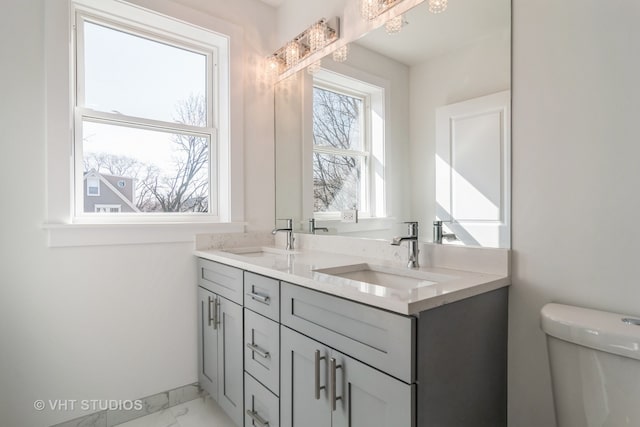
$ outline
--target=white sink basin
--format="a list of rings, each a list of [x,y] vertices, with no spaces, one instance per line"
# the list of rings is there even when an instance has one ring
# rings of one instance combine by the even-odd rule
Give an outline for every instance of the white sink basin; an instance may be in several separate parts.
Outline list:
[[[281,256],[293,255],[297,253],[293,251],[276,248],[268,247],[244,247],[240,248],[234,248],[224,249],[223,252],[230,253],[247,257],[258,258],[269,258]]]
[[[337,267],[320,269],[314,270],[315,272],[380,286],[402,290],[411,290],[436,284],[445,281],[455,279],[455,277],[441,274],[432,273],[424,271],[381,266],[362,263]]]

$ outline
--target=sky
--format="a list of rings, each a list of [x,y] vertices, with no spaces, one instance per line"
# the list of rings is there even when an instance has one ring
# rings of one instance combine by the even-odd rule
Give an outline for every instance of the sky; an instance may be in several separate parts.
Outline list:
[[[207,85],[207,57],[202,54],[178,48],[84,21],[84,36],[85,100],[79,99],[78,104],[95,110],[170,122],[177,122],[176,105],[191,96],[205,95]],[[146,163],[154,163],[162,169],[170,168],[172,151],[171,133],[86,122],[83,126],[83,144],[85,152],[106,152],[135,158]]]

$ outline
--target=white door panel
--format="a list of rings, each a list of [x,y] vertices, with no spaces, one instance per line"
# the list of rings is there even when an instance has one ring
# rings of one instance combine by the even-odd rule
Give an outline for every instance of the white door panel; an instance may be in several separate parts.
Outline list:
[[[494,247],[510,247],[510,91],[505,91],[438,108],[436,115],[436,215],[458,238],[458,244]]]

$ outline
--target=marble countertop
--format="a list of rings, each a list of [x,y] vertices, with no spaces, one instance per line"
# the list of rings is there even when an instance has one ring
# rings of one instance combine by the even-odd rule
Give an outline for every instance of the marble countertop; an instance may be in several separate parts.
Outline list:
[[[406,315],[414,315],[423,311],[510,285],[510,276],[481,273],[443,268],[423,268],[412,270],[397,262],[305,249],[288,252],[274,248],[274,252],[263,256],[251,256],[221,250],[197,250],[194,254],[198,257],[222,263],[252,272],[387,310]],[[317,270],[358,264],[368,264],[381,268],[404,269],[408,272],[415,271],[433,278],[422,286],[411,289],[405,289],[382,286],[319,272]]]

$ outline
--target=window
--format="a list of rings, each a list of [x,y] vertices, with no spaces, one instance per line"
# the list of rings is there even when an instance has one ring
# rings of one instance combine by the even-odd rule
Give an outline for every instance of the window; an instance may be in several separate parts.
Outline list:
[[[75,135],[75,166],[76,186],[80,186],[84,175],[90,171],[120,177],[136,183],[130,202],[137,208],[132,212],[150,214],[194,213],[216,215],[217,210],[214,154],[217,150],[214,125],[215,105],[214,71],[217,49],[191,45],[84,13],[77,12],[76,55],[77,65]],[[87,208],[81,197],[76,198],[77,215],[105,211]],[[87,195],[94,195],[94,187],[88,185]]]
[[[314,212],[337,212],[347,209],[367,210],[366,187],[369,155],[366,134],[366,112],[367,100],[366,96],[332,88],[316,83],[313,89],[313,168]]]
[[[321,219],[337,219],[341,210],[357,209],[362,217],[384,216],[385,212],[383,205],[384,181],[383,174],[384,130],[383,125],[383,89],[355,79],[325,70],[314,74],[313,93],[313,192],[314,216]]]
[[[206,14],[195,14],[190,8],[164,2],[147,2],[145,7],[119,0],[66,0],[46,2],[44,32],[46,74],[47,156],[47,219],[44,227],[49,233],[49,245],[56,246],[191,241],[193,235],[214,229],[229,232],[242,231],[244,218],[243,153],[243,85],[243,28]],[[203,195],[188,194],[175,175],[165,179],[153,168],[149,169],[158,176],[158,195],[161,187],[178,189],[184,203],[171,202],[175,197],[166,197],[164,208],[154,209],[153,204],[137,207],[142,197],[139,175],[131,174],[126,162],[107,165],[95,153],[115,150],[120,157],[134,157],[134,149],[143,149],[149,157],[138,159],[141,164],[154,163],[161,172],[166,163],[181,160],[170,151],[177,145],[173,140],[191,138],[194,144],[206,139],[208,191]],[[205,58],[205,93],[207,122],[205,126],[192,125],[174,118],[168,100],[184,99],[172,85],[196,67],[186,67],[188,60],[178,62],[163,65],[158,58]],[[105,61],[85,71],[86,56],[91,45],[98,46],[97,52],[111,52],[110,43],[98,43],[99,37],[111,37],[145,47],[134,52],[130,48],[117,53],[129,59],[116,62]],[[89,197],[83,188],[82,175],[85,170],[85,152],[88,160],[100,161],[102,167],[99,171],[101,197]],[[121,212],[115,215],[95,213],[94,203],[121,203]],[[122,87],[135,96],[135,102],[122,103]],[[136,70],[144,70],[144,79],[122,79]],[[118,179],[125,182],[125,188],[118,186]],[[159,52],[173,52],[176,56],[168,56]],[[122,137],[127,135],[131,144],[126,144]],[[100,87],[109,87],[109,91],[99,92]]]
[[[99,178],[95,177],[89,177],[86,179],[87,183],[86,186],[87,190],[86,195],[89,196],[93,196],[95,197],[100,196],[100,182]]]

